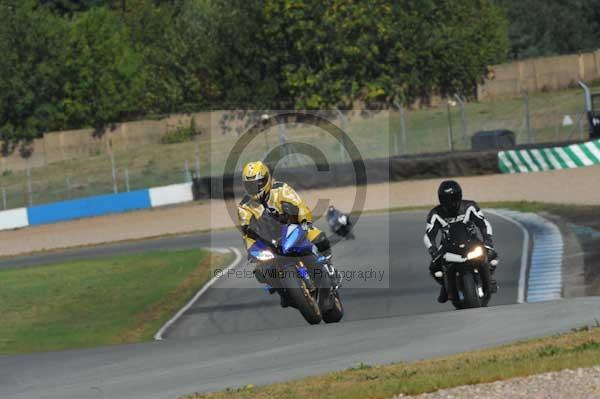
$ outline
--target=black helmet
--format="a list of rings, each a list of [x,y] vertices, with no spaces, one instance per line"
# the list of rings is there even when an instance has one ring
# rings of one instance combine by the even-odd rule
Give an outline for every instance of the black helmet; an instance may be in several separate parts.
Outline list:
[[[446,211],[454,214],[458,213],[461,204],[462,198],[462,190],[460,186],[456,181],[452,180],[446,180],[441,183],[438,190],[438,196],[440,204]]]

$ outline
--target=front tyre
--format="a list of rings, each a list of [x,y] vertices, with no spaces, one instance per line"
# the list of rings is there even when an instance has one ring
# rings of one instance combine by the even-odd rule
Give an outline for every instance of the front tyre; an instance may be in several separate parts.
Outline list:
[[[343,318],[344,312],[343,306],[341,301],[339,297],[339,293],[336,289],[332,295],[331,299],[333,303],[332,307],[328,310],[323,312],[322,315],[323,321],[326,323],[337,323]]]
[[[289,273],[292,275],[284,279],[285,288],[289,298],[293,305],[293,306],[297,308],[308,323],[312,325],[321,323],[322,317],[318,305],[315,299],[309,290],[304,280],[299,277],[296,273]]]
[[[462,308],[478,308],[482,306],[478,293],[477,286],[474,275],[470,273],[464,273],[461,277],[462,292],[464,297],[462,303]]]

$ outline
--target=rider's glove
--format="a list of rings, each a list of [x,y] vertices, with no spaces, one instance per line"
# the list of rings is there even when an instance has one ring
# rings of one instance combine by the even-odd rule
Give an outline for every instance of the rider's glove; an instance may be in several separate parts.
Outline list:
[[[312,222],[311,222],[304,220],[303,222],[302,220],[301,226],[303,230],[308,231],[311,227],[312,229]]]
[[[276,217],[279,217],[279,212],[274,208],[273,208],[266,206],[264,210],[265,213]]]
[[[492,273],[495,271],[496,267],[498,264],[498,254],[491,243],[486,243],[485,247],[487,251],[487,257],[490,265],[490,269]]]
[[[431,257],[433,258],[437,255],[438,251],[438,250],[435,246],[431,245],[433,246],[429,247],[428,251]]]
[[[489,260],[494,260],[498,258],[498,254],[497,253],[492,245],[487,245],[486,243],[485,247],[487,251],[488,259]]]

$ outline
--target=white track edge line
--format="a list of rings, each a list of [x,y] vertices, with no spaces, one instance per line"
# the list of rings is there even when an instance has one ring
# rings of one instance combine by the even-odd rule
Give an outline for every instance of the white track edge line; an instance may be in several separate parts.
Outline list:
[[[221,277],[219,276],[226,274],[230,270],[237,266],[242,258],[241,252],[236,248],[230,246],[229,250],[234,253],[235,257],[231,264],[226,267],[221,274],[212,278],[205,284],[203,286],[189,302],[185,305],[170,319],[162,326],[154,336],[154,340],[160,341],[164,339],[163,335],[205,292]]]
[[[520,270],[518,284],[518,290],[517,303],[524,303],[525,301],[526,278],[527,274],[529,254],[529,249],[530,235],[527,229],[520,222],[500,213],[486,208],[485,212],[492,214],[501,218],[515,225],[520,228],[524,236]]]

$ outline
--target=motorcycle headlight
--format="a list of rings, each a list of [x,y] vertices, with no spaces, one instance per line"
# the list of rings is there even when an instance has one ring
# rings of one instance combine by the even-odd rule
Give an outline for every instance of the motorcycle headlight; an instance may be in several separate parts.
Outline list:
[[[260,261],[266,261],[274,259],[274,255],[271,251],[265,250],[263,250],[256,255],[256,259]]]
[[[478,258],[482,256],[483,256],[484,252],[482,247],[481,246],[477,246],[476,248],[467,254],[467,259],[470,260]]]

